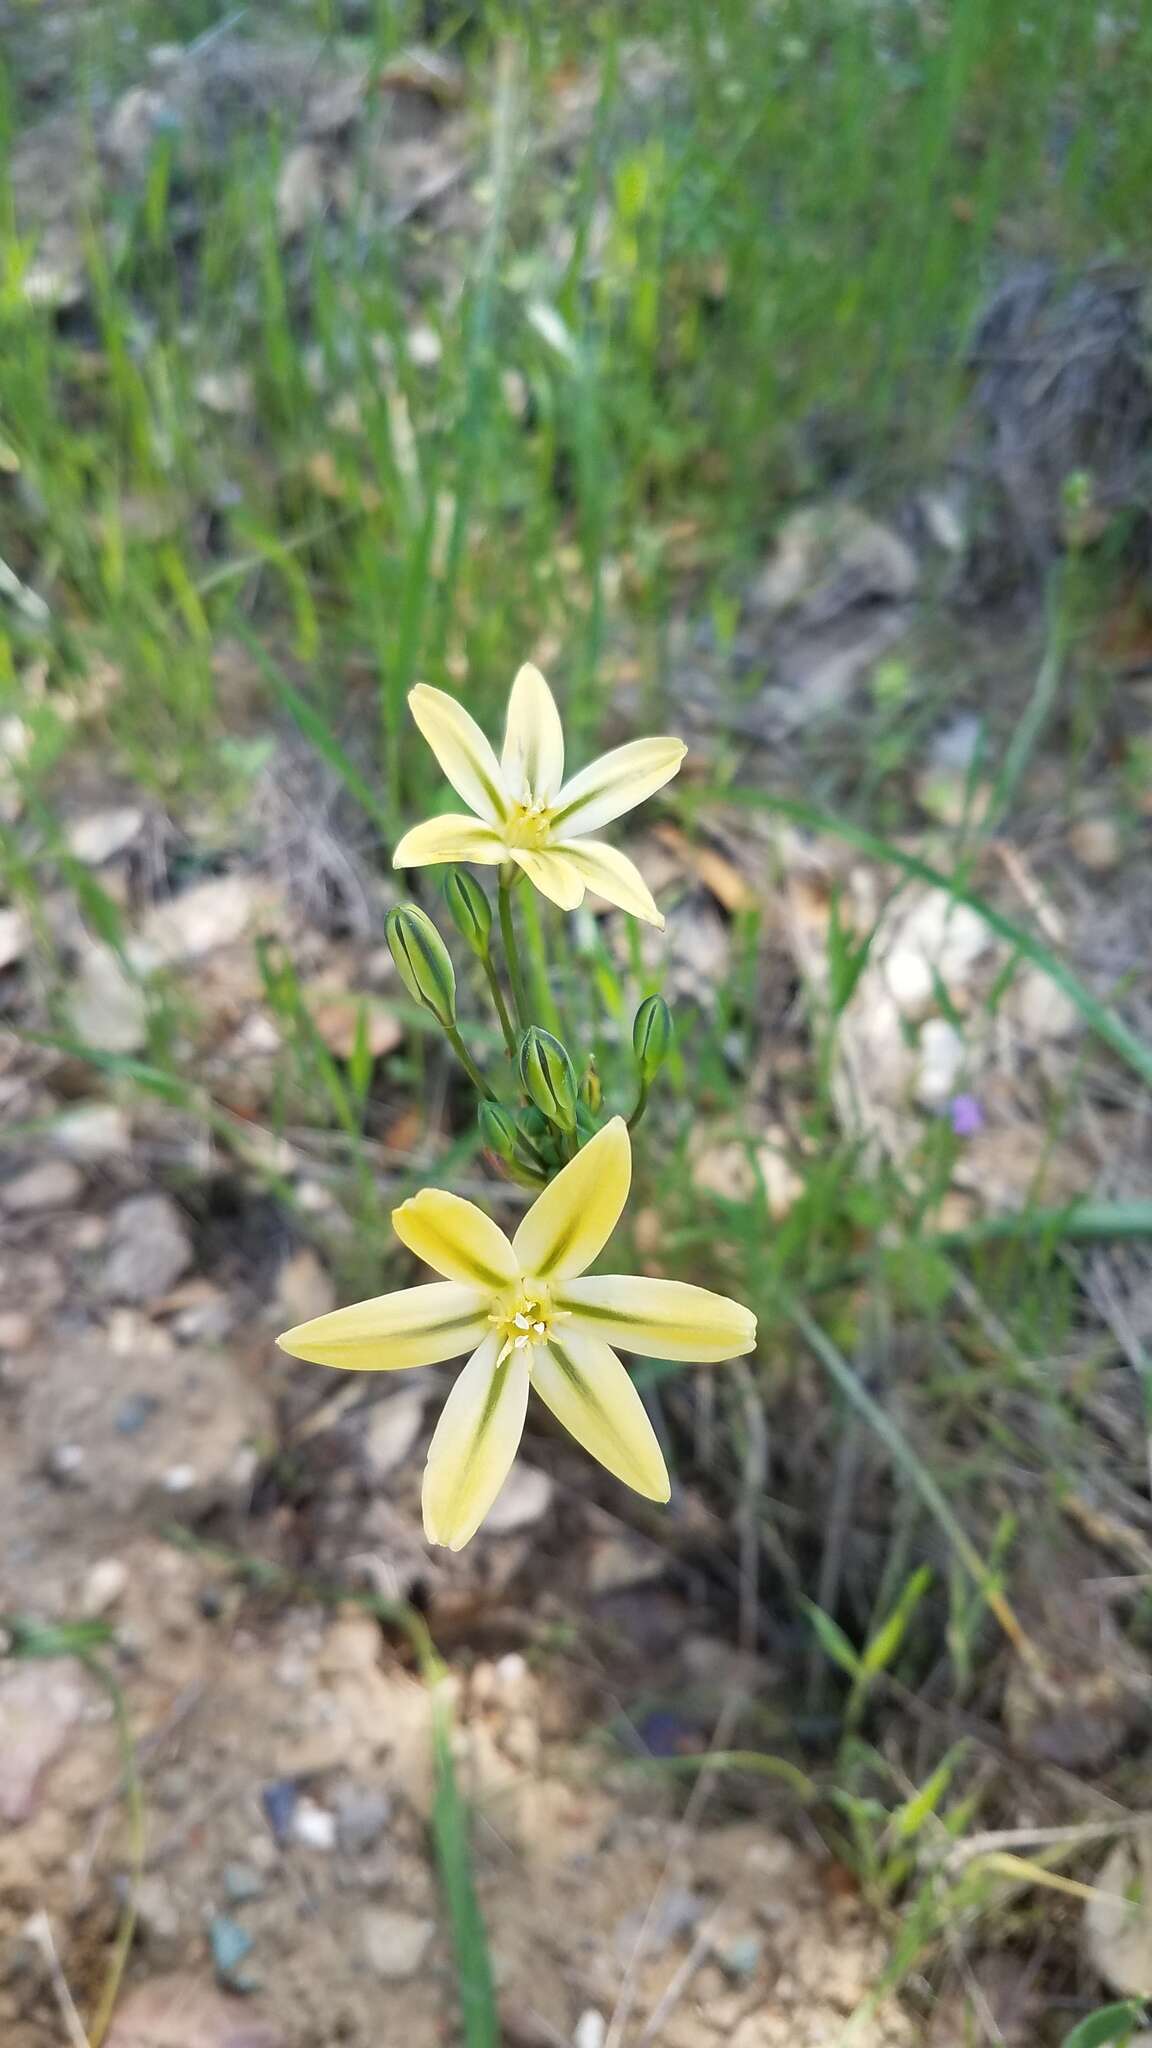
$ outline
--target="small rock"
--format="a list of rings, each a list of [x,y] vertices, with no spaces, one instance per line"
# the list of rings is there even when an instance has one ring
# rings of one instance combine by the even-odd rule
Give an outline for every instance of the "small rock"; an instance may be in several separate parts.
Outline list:
[[[63,1443],[52,1448],[47,1458],[47,1471],[49,1476],[61,1483],[66,1483],[76,1478],[84,1465],[85,1455],[83,1446],[75,1443]]]
[[[268,892],[255,876],[234,873],[201,882],[156,905],[144,916],[131,949],[133,958],[148,967],[160,964],[176,966],[203,958],[215,950],[233,944],[250,933],[269,901]]]
[[[92,1696],[81,1664],[73,1658],[51,1658],[22,1662],[0,1672],[0,1823],[15,1827],[28,1820],[36,1810],[44,1779],[89,1708]]]
[[[600,1596],[621,1591],[659,1579],[664,1573],[666,1560],[654,1545],[624,1536],[609,1535],[593,1542],[588,1560],[587,1581],[589,1592]]]
[[[428,325],[416,325],[409,331],[406,342],[408,357],[416,368],[435,368],[442,360],[443,346],[439,333]]]
[[[311,1799],[298,1798],[291,1822],[291,1838],[299,1845],[329,1853],[336,1845],[337,1827],[335,1815]]]
[[[1123,852],[1123,840],[1117,824],[1110,818],[1083,819],[1071,827],[1068,836],[1069,844],[1075,857],[1089,872],[1101,874],[1111,872],[1119,865]],[[2,958],[2,942],[0,942],[0,958]]]
[[[110,1557],[97,1560],[88,1570],[80,1595],[80,1612],[86,1618],[97,1618],[108,1612],[120,1599],[127,1587],[129,1574],[127,1568],[119,1558]]]
[[[954,1096],[968,1056],[964,1037],[950,1022],[942,1018],[928,1018],[921,1027],[919,1035],[919,1066],[916,1084],[916,1098],[925,1108],[938,1110]]]
[[[374,1847],[391,1824],[393,1812],[393,1802],[390,1794],[381,1787],[362,1787],[350,1786],[341,1793],[336,1804],[336,1830],[338,1847],[346,1853],[360,1855]]]
[[[336,1301],[331,1280],[314,1251],[306,1245],[294,1253],[279,1270],[273,1314],[283,1327],[290,1327],[331,1311]]]
[[[124,91],[113,108],[102,137],[105,154],[123,171],[136,176],[143,170],[151,154],[161,125],[170,114],[169,104],[165,95],[153,88],[136,86]]]
[[[1002,1001],[1000,1014],[1013,1024],[1026,1046],[1068,1040],[1076,1036],[1082,1027],[1080,1012],[1070,996],[1038,967],[1025,965],[1015,976]]]
[[[410,1978],[420,1969],[436,1931],[434,1921],[398,1911],[382,1908],[369,1908],[362,1914],[360,1925],[362,1946],[366,1961],[375,1974],[386,1981],[400,1981]]]
[[[34,1319],[20,1310],[0,1312],[0,1352],[16,1353],[27,1349],[33,1340],[35,1332]]]
[[[67,841],[70,853],[83,864],[91,866],[103,865],[125,849],[138,835],[144,825],[144,812],[136,806],[119,806],[90,814],[75,821],[68,830]]]
[[[198,1475],[195,1467],[189,1463],[181,1463],[167,1469],[161,1476],[161,1484],[165,1492],[174,1495],[184,1494],[193,1491],[198,1481]]]
[[[30,1214],[42,1211],[69,1207],[77,1200],[83,1188],[83,1177],[76,1166],[65,1160],[48,1159],[41,1162],[0,1186],[0,1204],[11,1214]]]
[[[497,1498],[485,1519],[484,1530],[487,1535],[507,1535],[535,1524],[546,1514],[552,1502],[554,1491],[553,1483],[546,1473],[524,1464],[517,1458]]]
[[[189,1973],[160,1976],[130,1989],[124,1996],[105,2042],[105,2048],[287,2048],[286,2037],[277,2025],[262,2019]]]
[[[14,908],[0,909],[0,972],[17,961],[27,949],[31,936],[30,927],[24,913]]]
[[[262,1787],[260,1798],[263,1811],[275,1841],[281,1846],[285,1846],[292,1836],[293,1822],[299,1799],[299,1790],[294,1780],[282,1779],[269,1782]]]
[[[103,1276],[103,1291],[110,1299],[141,1303],[154,1301],[166,1294],[191,1264],[194,1256],[190,1238],[176,1205],[164,1194],[145,1194],[130,1198],[119,1205],[112,1219],[112,1240]]]
[[[604,2048],[607,2032],[607,2025],[605,2019],[597,2010],[589,2008],[580,2015],[573,2032],[573,2048]]]
[[[751,1977],[756,1971],[762,1958],[764,1946],[763,1939],[755,1934],[748,1934],[722,1939],[713,1945],[712,1952],[723,1970],[728,1976],[739,1979]]]
[[[223,1873],[223,1885],[226,1896],[230,1903],[237,1904],[248,1903],[263,1896],[267,1888],[263,1874],[248,1863],[230,1862],[225,1867]]]
[[[240,1967],[252,1950],[253,1938],[249,1932],[227,1915],[215,1914],[210,1919],[208,1932],[214,1967],[218,1981],[223,1989],[243,1994],[259,1988],[256,1980],[242,1973]]]
[[[803,508],[784,520],[772,558],[749,591],[749,607],[775,616],[797,612],[810,621],[823,621],[857,603],[904,602],[915,590],[919,577],[915,555],[899,535],[848,503]]]
[[[159,1873],[152,1872],[141,1875],[135,1887],[134,1898],[137,1921],[141,1932],[151,1947],[171,1947],[179,1942],[183,1929],[181,1916],[170,1885]]]
[[[692,1933],[703,1916],[707,1903],[703,1895],[681,1886],[670,1886],[660,1894],[655,1910],[645,1907],[628,1914],[619,1924],[616,1936],[617,1951],[625,1961],[632,1956],[642,1929],[646,1947],[656,1951],[669,1947]]]
[[[148,1001],[143,987],[127,973],[112,948],[92,942],[84,951],[67,999],[67,1009],[73,1032],[82,1043],[102,1052],[130,1054],[141,1049],[146,1042],[148,1026]]]
[[[414,1387],[387,1396],[367,1412],[362,1440],[365,1456],[374,1478],[382,1478],[402,1463],[411,1451],[421,1430],[426,1398],[424,1392]]]
[[[125,1155],[131,1149],[131,1127],[124,1111],[113,1103],[92,1102],[81,1104],[57,1118],[52,1125],[52,1141],[55,1148],[69,1157],[84,1161],[101,1161]]]
[[[146,1393],[134,1393],[125,1397],[116,1410],[113,1419],[113,1426],[117,1434],[130,1437],[136,1435],[160,1409],[161,1404],[158,1398]]]

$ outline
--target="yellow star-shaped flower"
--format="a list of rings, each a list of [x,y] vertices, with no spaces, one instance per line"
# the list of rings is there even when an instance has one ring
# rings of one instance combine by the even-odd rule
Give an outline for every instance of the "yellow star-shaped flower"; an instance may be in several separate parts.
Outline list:
[[[476,815],[450,814],[432,818],[407,833],[395,850],[394,865],[399,869],[443,862],[515,863],[544,895],[567,911],[578,907],[587,889],[625,910],[660,927],[664,921],[635,864],[610,845],[584,836],[628,811],[665,785],[678,770],[687,748],[670,736],[637,740],[604,755],[565,782],[564,736],[556,703],[542,674],[530,664],[519,669],[510,694],[502,753],[499,760],[481,729],[456,698],[426,685],[418,685],[408,697],[414,718],[449,781]]]
[[[630,1141],[623,1119],[615,1118],[593,1137],[536,1200],[511,1239],[475,1205],[448,1192],[426,1188],[393,1212],[393,1227],[401,1241],[444,1278],[328,1313],[287,1332],[278,1343],[295,1358],[355,1370],[384,1370],[439,1363],[470,1349],[471,1355],[452,1388],[432,1438],[423,1487],[424,1528],[429,1540],[458,1550],[469,1541],[498,1495],[519,1447],[530,1385],[574,1437],[615,1476],[647,1498],[666,1501],[671,1491],[664,1461],[645,1408],[613,1346],[661,1359],[714,1363],[749,1352],[755,1344],[756,1322],[751,1312],[727,1297],[680,1281],[626,1276],[582,1276],[609,1239],[628,1197],[631,1175]]]

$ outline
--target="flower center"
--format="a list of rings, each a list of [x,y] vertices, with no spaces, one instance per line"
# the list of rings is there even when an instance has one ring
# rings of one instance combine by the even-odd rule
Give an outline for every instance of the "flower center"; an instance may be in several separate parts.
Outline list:
[[[488,1318],[502,1339],[498,1364],[516,1350],[528,1350],[537,1345],[547,1343],[554,1323],[560,1318],[553,1308],[546,1289],[520,1291],[497,1306]]]
[[[507,844],[529,850],[539,850],[547,844],[551,832],[552,811],[545,800],[533,798],[529,791],[524,798],[516,801],[505,824],[504,833]]]

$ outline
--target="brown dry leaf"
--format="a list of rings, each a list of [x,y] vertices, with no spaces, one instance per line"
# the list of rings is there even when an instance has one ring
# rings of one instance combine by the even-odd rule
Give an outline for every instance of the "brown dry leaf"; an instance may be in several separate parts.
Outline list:
[[[339,1059],[350,1060],[358,1041],[363,1017],[369,1052],[373,1058],[382,1058],[396,1049],[404,1039],[404,1027],[392,1011],[370,996],[349,992],[324,991],[306,998],[313,1023],[327,1048]]]
[[[654,828],[654,836],[666,847],[677,855],[685,868],[695,876],[717,899],[726,911],[732,914],[754,907],[757,901],[756,893],[746,878],[728,857],[711,846],[692,840],[674,824],[663,824]]]
[[[124,1999],[107,2038],[106,2048],[286,2048],[285,2037],[275,2025],[261,2019],[248,2003],[242,2004],[187,1974],[172,1974],[135,1987]]]

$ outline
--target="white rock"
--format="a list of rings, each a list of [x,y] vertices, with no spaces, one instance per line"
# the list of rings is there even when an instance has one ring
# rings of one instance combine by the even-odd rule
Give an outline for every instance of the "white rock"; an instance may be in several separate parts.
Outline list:
[[[929,1018],[922,1025],[919,1036],[919,1065],[916,1083],[916,1098],[925,1108],[940,1109],[957,1091],[967,1057],[967,1049],[964,1038],[950,1022],[942,1018]]]
[[[554,1486],[547,1474],[516,1459],[502,1488],[484,1521],[483,1530],[487,1535],[506,1535],[533,1525],[547,1513],[553,1498]]]
[[[91,943],[85,951],[66,1003],[73,1032],[84,1045],[103,1052],[131,1054],[143,1047],[147,1037],[148,1004],[144,989],[127,974],[113,951],[104,945]]]
[[[889,991],[906,1017],[924,1017],[936,1004],[935,977],[939,977],[954,1002],[963,1004],[980,960],[991,951],[993,942],[987,925],[975,910],[950,900],[944,891],[927,891],[896,923],[882,952],[883,972]]]
[[[153,907],[143,919],[130,951],[140,965],[179,965],[203,957],[246,936],[267,900],[267,891],[255,877],[236,873],[202,882]]]
[[[364,1445],[365,1455],[375,1477],[383,1477],[402,1463],[412,1450],[422,1427],[426,1394],[414,1387],[387,1396],[371,1408],[365,1420]]]
[[[75,1203],[83,1188],[83,1177],[77,1167],[66,1160],[47,1159],[29,1168],[15,1178],[0,1185],[0,1205],[11,1214],[31,1214],[41,1211],[66,1208]]]
[[[603,2048],[607,2033],[607,2026],[604,2018],[596,2009],[590,2008],[580,2015],[573,2033],[573,2048]]]
[[[0,1311],[0,1352],[19,1352],[27,1349],[33,1340],[35,1329],[33,1318],[20,1310]]]
[[[90,814],[75,821],[68,830],[67,841],[69,850],[74,857],[85,865],[100,866],[125,849],[139,833],[144,823],[144,812],[137,806],[119,806]]]
[[[1069,995],[1039,967],[1026,965],[1018,971],[1001,1004],[1001,1015],[1009,1020],[1026,1044],[1036,1045],[1070,1039],[1082,1028],[1080,1013]]]
[[[432,1920],[389,1909],[373,1908],[362,1913],[360,1925],[363,1952],[370,1968],[385,1981],[400,1981],[412,1977],[420,1969],[435,1934],[435,1924]]]
[[[52,1126],[52,1140],[55,1147],[69,1157],[85,1161],[104,1160],[125,1155],[131,1148],[131,1128],[124,1110],[112,1103],[92,1102],[80,1105],[56,1119]]]
[[[108,1557],[96,1561],[88,1570],[80,1595],[80,1609],[84,1618],[98,1618],[107,1612],[122,1596],[128,1584],[128,1571],[121,1559]]]
[[[19,959],[27,949],[31,935],[27,919],[22,911],[14,908],[0,909],[0,970],[7,968]]]
[[[304,1846],[328,1853],[335,1847],[337,1835],[337,1822],[334,1814],[314,1801],[303,1797],[296,1806],[292,1820],[292,1835],[294,1840]]]
[[[409,359],[417,368],[431,368],[437,366],[442,359],[443,347],[441,337],[436,330],[426,325],[416,325],[408,332],[406,344]]]

